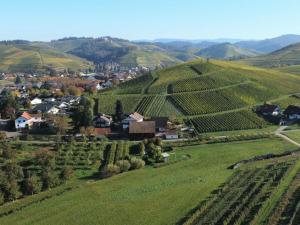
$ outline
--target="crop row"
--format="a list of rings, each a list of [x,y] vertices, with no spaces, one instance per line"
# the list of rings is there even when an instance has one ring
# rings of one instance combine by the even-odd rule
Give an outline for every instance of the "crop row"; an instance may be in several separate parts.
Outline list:
[[[98,95],[98,112],[110,114],[114,114],[115,112],[116,101],[119,100],[122,102],[124,112],[127,113],[132,113],[136,108],[142,98],[140,95]]]
[[[241,75],[241,74],[231,70],[221,70],[206,76],[202,76],[181,81],[176,81],[178,82],[173,83],[173,90],[171,90],[175,93],[185,92],[196,91],[200,91],[205,90],[214,89],[222,87],[239,83],[245,80]]]
[[[120,84],[117,89],[117,93],[120,94],[140,94],[144,88],[148,84],[153,80],[153,78],[151,74],[147,74],[139,77],[135,79],[130,80]]]
[[[245,111],[241,111],[221,114],[220,115],[208,116],[204,116],[190,119],[193,125],[198,133],[202,133],[220,131],[240,130],[251,129],[262,128],[266,126],[268,124],[262,118],[258,117],[255,113],[249,111],[243,110]]]
[[[129,157],[129,148],[128,143],[125,143],[121,142],[117,143],[113,142],[112,144],[107,145],[103,155],[104,163],[105,165],[116,164],[118,160],[122,160],[130,158]]]
[[[260,86],[249,83],[247,84],[243,84],[229,88],[220,90],[201,92],[186,93],[170,95],[169,97],[173,104],[185,115],[198,115],[218,112],[230,110],[252,105],[263,102],[276,96],[276,91],[267,90]]]
[[[233,182],[229,182],[222,187],[221,190],[217,190],[213,196],[202,204],[200,204],[198,209],[193,214],[188,217],[184,223],[186,225],[194,224],[229,225],[251,224],[257,214],[261,208],[263,204],[271,195],[276,189],[285,174],[292,164],[289,164],[285,162],[267,166],[263,168],[252,169],[247,173],[238,173],[237,177],[233,177]]]

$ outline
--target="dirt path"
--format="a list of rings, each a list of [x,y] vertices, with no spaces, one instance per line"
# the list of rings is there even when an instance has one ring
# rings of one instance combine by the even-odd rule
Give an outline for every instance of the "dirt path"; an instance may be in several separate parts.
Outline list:
[[[285,131],[283,130],[287,128],[287,126],[282,126],[278,128],[275,132],[275,134],[276,136],[281,138],[291,143],[292,144],[296,145],[296,146],[300,147],[300,144],[297,142],[286,136],[281,132]]]

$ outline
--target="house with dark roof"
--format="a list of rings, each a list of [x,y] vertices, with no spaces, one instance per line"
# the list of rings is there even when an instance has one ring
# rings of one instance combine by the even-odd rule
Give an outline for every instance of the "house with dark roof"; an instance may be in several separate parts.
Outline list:
[[[112,117],[108,115],[102,114],[100,114],[94,118],[93,121],[93,126],[96,128],[110,128],[111,125],[113,120],[112,121]]]
[[[138,122],[134,121],[136,122],[131,122],[129,125],[129,138],[132,140],[141,140],[147,138],[151,138],[155,137],[155,122],[153,121],[146,121]]]
[[[283,114],[284,114],[287,119],[292,120],[296,120],[300,119],[300,108],[299,106],[291,105],[287,107]]]
[[[38,105],[33,109],[30,111],[34,113],[51,114],[55,114],[59,113],[60,109],[59,110],[58,103],[56,102],[44,102],[44,103]]]
[[[278,116],[280,113],[280,107],[277,105],[270,104],[264,103],[266,104],[257,107],[256,112],[264,116]]]
[[[154,121],[155,121],[155,125],[157,133],[158,132],[165,132],[168,126],[169,119],[167,118],[169,117],[152,117],[151,120]]]

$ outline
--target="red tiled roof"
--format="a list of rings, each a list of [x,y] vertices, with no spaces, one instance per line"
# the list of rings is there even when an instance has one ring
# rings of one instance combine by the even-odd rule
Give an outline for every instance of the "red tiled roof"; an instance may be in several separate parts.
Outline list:
[[[33,118],[32,117],[28,112],[24,112],[21,116],[22,117],[29,120]]]

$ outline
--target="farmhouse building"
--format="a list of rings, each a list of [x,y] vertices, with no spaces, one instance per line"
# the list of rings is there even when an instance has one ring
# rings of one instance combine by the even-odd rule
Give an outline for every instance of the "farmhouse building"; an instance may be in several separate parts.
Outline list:
[[[111,126],[112,122],[112,117],[104,114],[102,114],[98,115],[98,116],[94,118],[93,123],[94,127],[97,128],[109,128]]]
[[[129,125],[133,122],[143,122],[144,118],[143,116],[136,112],[132,114],[131,114],[126,118],[123,120],[122,121],[122,125],[123,129],[125,129],[129,128]]]
[[[27,112],[24,112],[22,115],[15,120],[15,128],[18,130],[27,128],[28,129],[36,122],[40,122],[42,121],[41,117],[34,117]]]
[[[134,121],[129,124],[129,138],[132,140],[141,140],[147,138],[151,138],[155,137],[155,122],[153,121],[144,121],[140,122]]]
[[[155,121],[156,131],[159,132],[165,132],[167,128],[168,124],[168,117],[152,117],[151,120]]]
[[[257,109],[257,113],[258,113],[264,116],[278,116],[280,113],[280,107],[278,105],[274,105],[265,103],[265,104],[258,107]]]
[[[291,105],[289,106],[288,106],[284,112],[284,116],[285,115],[287,119],[291,120],[295,120],[300,119],[300,107],[298,106]]]

